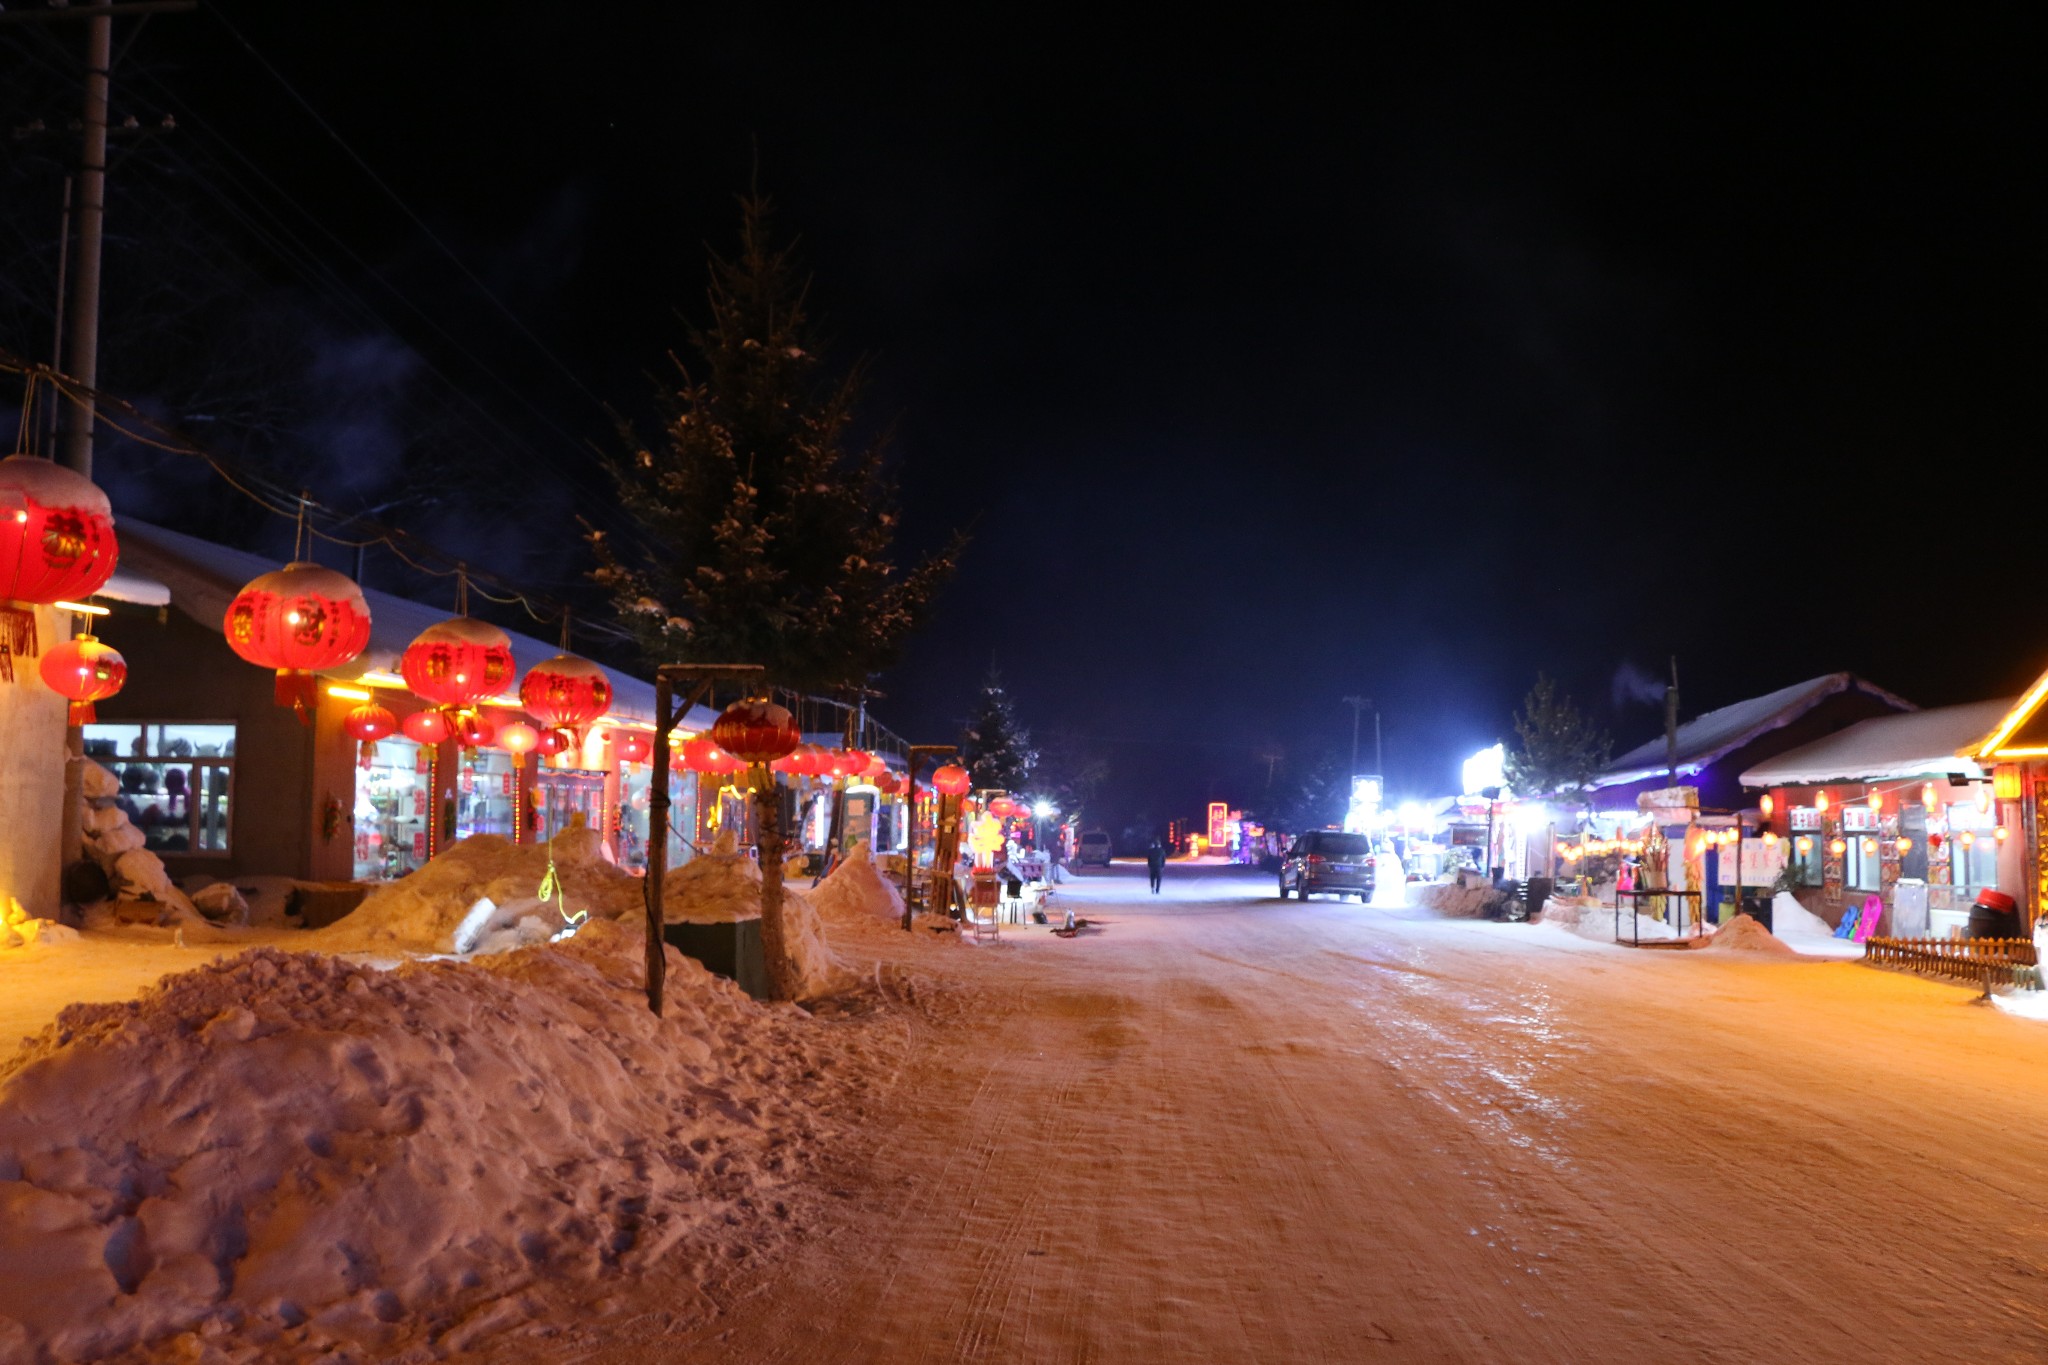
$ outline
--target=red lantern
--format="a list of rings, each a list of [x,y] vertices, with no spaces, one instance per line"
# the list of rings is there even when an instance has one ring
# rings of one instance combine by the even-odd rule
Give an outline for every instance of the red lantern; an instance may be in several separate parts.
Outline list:
[[[948,764],[941,767],[933,774],[932,785],[939,792],[945,795],[961,795],[968,791],[971,784],[971,777],[966,769],[955,764]]]
[[[224,638],[235,653],[250,663],[276,671],[276,704],[293,706],[305,722],[317,699],[315,673],[341,666],[358,657],[370,641],[371,615],[359,587],[344,574],[302,561],[262,575],[245,586],[229,606],[223,621]]]
[[[492,743],[496,733],[496,726],[487,718],[476,712],[461,712],[455,718],[453,732],[461,747],[471,749],[487,746]]]
[[[647,761],[651,757],[652,748],[651,737],[639,730],[612,730],[609,735],[615,759],[622,763],[638,763]]]
[[[800,743],[801,735],[791,715],[785,708],[764,699],[734,702],[721,714],[711,730],[711,737],[722,750],[748,765],[768,765],[791,753]]]
[[[563,730],[550,728],[540,731],[535,750],[544,757],[550,757],[562,752],[572,743],[571,737]]]
[[[509,637],[497,627],[470,617],[457,617],[426,628],[405,650],[399,668],[408,686],[420,697],[439,706],[462,707],[496,695],[515,675]]]
[[[614,694],[608,677],[599,665],[573,655],[561,654],[530,668],[520,687],[521,706],[545,728],[583,729],[609,712]]]
[[[401,730],[409,738],[422,745],[433,746],[445,742],[451,735],[452,729],[445,715],[441,711],[429,709],[417,712],[406,717],[401,724]]]
[[[32,657],[39,652],[35,619],[31,606],[83,599],[100,590],[115,570],[118,554],[110,505],[104,493],[87,478],[63,466],[23,453],[0,459],[0,678],[13,680],[12,659],[17,655]]]
[[[87,632],[54,647],[42,656],[38,669],[45,684],[68,700],[68,724],[75,728],[95,721],[94,702],[118,694],[125,682],[128,667],[120,653]]]
[[[1019,804],[1009,797],[1005,795],[992,799],[988,805],[988,811],[999,818],[1006,819],[1012,818],[1019,814],[1022,809]]]
[[[885,769],[875,780],[876,787],[883,795],[894,795],[900,790],[900,782],[895,774]]]
[[[1944,836],[1938,833],[1933,833],[1928,835],[1928,843],[1930,850],[1938,850],[1942,845],[1944,841]]]
[[[351,738],[359,742],[359,765],[368,768],[374,758],[376,742],[396,732],[398,725],[396,717],[390,710],[374,702],[367,702],[352,709],[343,720],[343,731]]]
[[[679,753],[683,766],[689,770],[704,773],[722,772],[726,757],[708,735],[699,735],[681,746]]]
[[[871,779],[878,779],[889,771],[886,763],[879,754],[869,755],[869,760],[863,771],[864,776]]]
[[[849,778],[864,775],[869,766],[871,759],[867,753],[856,749],[847,749],[834,756],[834,771],[837,776]]]
[[[513,720],[499,727],[496,736],[497,745],[512,755],[515,768],[523,768],[526,754],[533,751],[538,747],[541,737],[540,732],[531,725],[519,720]]]

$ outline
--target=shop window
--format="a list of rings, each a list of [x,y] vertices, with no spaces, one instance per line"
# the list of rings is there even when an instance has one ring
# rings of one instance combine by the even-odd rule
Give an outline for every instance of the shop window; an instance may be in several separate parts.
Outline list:
[[[496,750],[475,750],[462,753],[456,777],[457,806],[455,836],[459,841],[483,833],[511,840],[515,832],[515,793],[518,776],[509,753]]]
[[[161,855],[223,856],[231,852],[231,814],[236,727],[229,723],[156,722],[95,723],[84,727],[85,753],[112,772],[120,786],[118,803],[144,836],[144,847]]]
[[[388,739],[377,742],[371,763],[357,774],[354,820],[354,876],[360,880],[386,880],[404,876],[427,861],[428,823],[431,798],[429,767],[433,751],[406,740]]]
[[[579,815],[588,828],[603,833],[605,812],[605,774],[599,771],[543,768],[536,773],[533,793],[537,835],[543,842],[570,828]]]

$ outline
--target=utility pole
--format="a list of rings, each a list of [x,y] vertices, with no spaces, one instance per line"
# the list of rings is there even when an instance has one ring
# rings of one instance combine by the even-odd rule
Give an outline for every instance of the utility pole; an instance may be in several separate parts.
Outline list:
[[[1358,769],[1358,753],[1360,718],[1364,710],[1372,706],[1371,698],[1353,695],[1342,698],[1342,702],[1352,708],[1354,713],[1354,722],[1352,742],[1351,761],[1348,776],[1356,776]],[[1377,733],[1377,713],[1375,709]]]
[[[1667,761],[1667,786],[1676,788],[1677,782],[1677,737],[1679,698],[1679,689],[1677,663],[1675,655],[1670,658],[1671,681],[1667,688],[1665,699],[1665,718]]]

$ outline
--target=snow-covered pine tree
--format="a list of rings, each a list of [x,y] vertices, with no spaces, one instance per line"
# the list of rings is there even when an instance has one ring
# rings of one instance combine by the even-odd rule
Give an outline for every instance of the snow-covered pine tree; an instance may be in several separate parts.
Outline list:
[[[1008,792],[1023,792],[1031,778],[1038,756],[1031,744],[1029,731],[1017,719],[1014,703],[1008,695],[998,671],[992,667],[984,680],[976,712],[961,734],[960,761],[968,768],[976,789],[998,789]]]
[[[622,504],[643,533],[631,544],[591,531],[599,580],[650,664],[697,661],[760,663],[773,683],[807,692],[860,683],[892,662],[905,636],[925,617],[936,589],[953,570],[961,539],[902,574],[895,567],[896,500],[881,441],[855,448],[851,428],[862,381],[859,367],[837,375],[825,366],[806,307],[807,284],[786,248],[772,244],[766,201],[754,196],[744,200],[740,249],[734,259],[710,258],[709,325],[691,332],[691,362],[675,356],[676,387],[665,395],[662,438],[641,443],[627,430],[628,456],[609,461]]]

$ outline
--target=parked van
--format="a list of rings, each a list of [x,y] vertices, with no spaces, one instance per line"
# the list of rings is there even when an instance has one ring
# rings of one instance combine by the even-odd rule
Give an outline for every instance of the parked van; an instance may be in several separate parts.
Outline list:
[[[1105,831],[1085,831],[1079,838],[1077,864],[1084,866],[1092,864],[1107,866],[1111,863],[1111,848],[1110,837]]]

